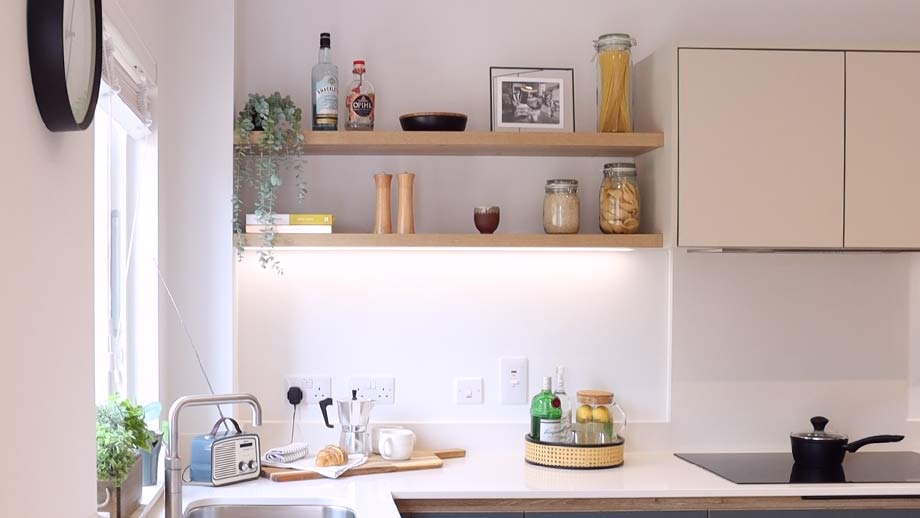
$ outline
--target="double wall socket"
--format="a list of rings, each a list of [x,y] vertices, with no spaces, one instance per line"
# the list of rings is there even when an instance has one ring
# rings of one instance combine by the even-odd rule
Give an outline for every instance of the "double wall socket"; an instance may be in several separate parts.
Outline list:
[[[384,405],[395,404],[395,378],[389,377],[354,377],[348,379],[348,393],[350,396],[351,390],[357,390],[357,395],[358,399],[375,401],[379,404]]]
[[[305,376],[290,376],[285,378],[285,384],[284,402],[288,404],[286,393],[288,389],[295,386],[300,388],[305,396],[301,404],[317,403],[322,400],[331,396],[332,392],[331,381],[331,377]]]

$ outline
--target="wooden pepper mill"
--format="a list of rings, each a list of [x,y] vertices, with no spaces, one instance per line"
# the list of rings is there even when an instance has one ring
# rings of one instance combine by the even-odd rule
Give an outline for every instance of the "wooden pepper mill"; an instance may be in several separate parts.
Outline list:
[[[415,174],[406,172],[397,175],[398,187],[398,198],[397,231],[398,234],[415,234],[414,224],[413,197],[414,182]]]
[[[374,177],[376,188],[376,209],[374,230],[374,234],[387,234],[392,233],[391,208],[391,184],[393,175],[384,173],[379,174],[375,174]]]

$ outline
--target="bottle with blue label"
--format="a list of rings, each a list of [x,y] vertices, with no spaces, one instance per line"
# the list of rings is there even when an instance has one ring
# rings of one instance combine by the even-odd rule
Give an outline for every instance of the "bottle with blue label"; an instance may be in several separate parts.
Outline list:
[[[311,77],[312,93],[312,130],[317,131],[336,131],[338,127],[338,67],[332,63],[331,54],[331,37],[329,33],[321,33],[318,63],[312,69]]]

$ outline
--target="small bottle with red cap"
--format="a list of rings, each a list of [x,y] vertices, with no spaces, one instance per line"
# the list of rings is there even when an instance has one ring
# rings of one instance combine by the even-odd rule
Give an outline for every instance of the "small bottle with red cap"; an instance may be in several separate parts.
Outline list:
[[[347,102],[348,115],[346,125],[346,130],[358,130],[369,131],[374,129],[374,123],[376,102],[374,88],[370,82],[366,80],[366,70],[365,61],[356,59],[353,63],[353,81],[348,91]]]

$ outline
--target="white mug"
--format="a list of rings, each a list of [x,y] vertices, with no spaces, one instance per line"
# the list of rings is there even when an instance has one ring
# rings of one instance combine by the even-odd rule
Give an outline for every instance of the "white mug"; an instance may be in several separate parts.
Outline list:
[[[372,425],[371,428],[371,444],[372,452],[379,454],[380,432],[385,430],[394,429],[403,429],[403,426],[397,425]]]
[[[414,433],[410,430],[404,429],[382,429],[379,433],[379,450],[382,457],[388,460],[406,460],[410,459],[414,449],[416,437]]]

